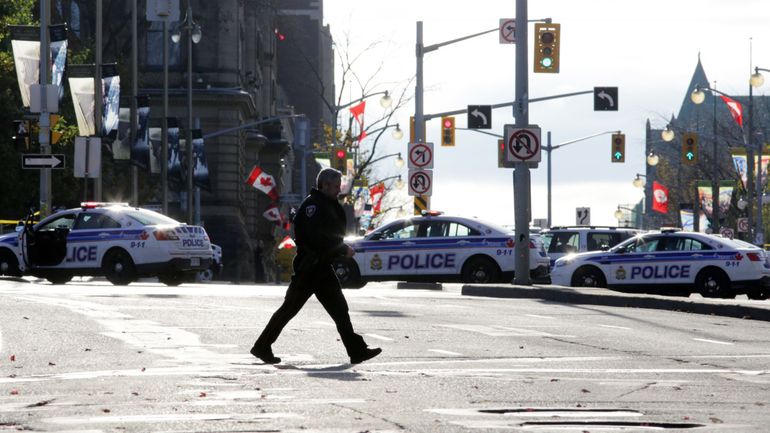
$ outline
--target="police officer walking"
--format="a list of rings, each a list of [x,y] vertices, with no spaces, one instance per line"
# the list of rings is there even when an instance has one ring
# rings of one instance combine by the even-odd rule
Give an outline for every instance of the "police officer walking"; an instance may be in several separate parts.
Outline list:
[[[294,271],[282,305],[274,314],[250,351],[252,355],[269,364],[279,363],[280,359],[273,354],[271,347],[285,326],[299,311],[313,293],[334,321],[352,364],[356,364],[372,358],[381,353],[381,348],[368,348],[362,337],[354,332],[348,310],[348,306],[331,262],[338,257],[351,257],[355,254],[352,248],[343,243],[346,225],[345,213],[337,198],[340,191],[342,173],[332,168],[325,168],[317,175],[316,186],[302,203],[293,219],[297,252],[293,265]]]

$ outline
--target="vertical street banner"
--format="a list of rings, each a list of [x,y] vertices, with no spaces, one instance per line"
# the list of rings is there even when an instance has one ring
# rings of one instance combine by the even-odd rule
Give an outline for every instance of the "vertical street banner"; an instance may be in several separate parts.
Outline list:
[[[707,218],[711,218],[712,214],[713,206],[713,190],[712,186],[711,181],[698,181],[697,183],[698,199],[700,204],[700,208],[703,212]],[[704,225],[700,225],[701,229],[705,227]]]
[[[177,118],[173,117],[167,117],[168,150],[167,171],[168,178],[172,183],[181,184],[182,180],[182,170],[180,156],[180,132]]]
[[[209,180],[209,172],[208,165],[205,153],[204,141],[201,129],[195,129],[192,131],[193,141],[192,146],[194,167],[193,168],[193,177],[195,186],[208,190],[210,189]]]
[[[11,31],[11,43],[16,71],[23,105],[26,109],[30,107],[30,85],[39,83],[40,43],[39,27],[35,26],[9,26]]]
[[[59,102],[63,99],[64,93],[63,84],[63,80],[66,64],[68,43],[67,38],[67,29],[65,24],[58,24],[49,27],[50,43],[50,53],[52,64],[51,84],[59,86]]]
[[[125,161],[130,160],[131,153],[130,132],[130,108],[120,108],[119,113],[119,122],[116,136],[109,147],[114,161]]]
[[[150,111],[149,98],[146,96],[137,96],[137,120],[136,135],[131,147],[131,163],[143,169],[148,169],[150,162],[149,123]]]
[[[704,211],[699,211],[699,231],[702,233],[706,233],[708,228],[712,227],[711,226],[709,218]]]
[[[741,180],[744,190],[748,189],[747,188],[747,155],[746,148],[742,147],[738,148],[731,148],[731,156],[733,161],[734,167],[738,176]]]
[[[694,231],[694,213],[693,209],[687,208],[680,208],[679,212],[680,214],[680,223],[683,231],[692,232]]]
[[[652,210],[657,212],[664,213],[668,213],[669,191],[667,187],[660,183],[654,180],[653,185],[653,191]]]
[[[720,180],[719,197],[719,207],[720,215],[725,215],[729,211],[732,199],[733,192],[736,186],[736,182],[732,180]]]
[[[68,69],[68,81],[75,111],[78,128],[78,135],[86,137],[96,135],[94,114],[95,110],[95,65],[70,65]]]
[[[120,79],[117,69],[117,64],[112,64],[105,64],[101,66],[102,70],[102,98],[103,102],[102,125],[101,137],[109,137],[112,131],[117,131],[119,119]]]

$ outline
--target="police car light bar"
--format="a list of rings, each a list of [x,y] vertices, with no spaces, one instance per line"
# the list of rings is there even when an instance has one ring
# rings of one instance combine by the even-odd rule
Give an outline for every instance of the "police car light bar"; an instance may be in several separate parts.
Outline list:
[[[90,209],[102,207],[118,206],[122,206],[126,207],[129,206],[129,203],[121,202],[81,202],[81,208],[86,209]]]
[[[422,210],[421,212],[421,216],[439,216],[443,214],[445,212],[433,210]]]

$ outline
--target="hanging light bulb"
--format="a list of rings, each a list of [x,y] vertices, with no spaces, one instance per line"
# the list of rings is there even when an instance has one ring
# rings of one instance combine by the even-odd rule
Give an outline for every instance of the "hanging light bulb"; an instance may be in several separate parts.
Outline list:
[[[392,138],[395,140],[400,140],[402,137],[403,139],[403,132],[400,128],[398,124],[397,124],[395,129],[393,130],[392,134]]]
[[[384,108],[389,108],[392,104],[392,99],[389,95],[388,90],[387,92],[386,90],[384,95],[380,100],[380,105]]]
[[[656,166],[659,162],[659,156],[655,154],[651,151],[649,155],[647,156],[646,160],[648,165],[652,166]]]
[[[661,132],[661,136],[663,140],[667,142],[671,142],[674,138],[675,134],[670,124],[668,125],[667,125],[666,129]]]

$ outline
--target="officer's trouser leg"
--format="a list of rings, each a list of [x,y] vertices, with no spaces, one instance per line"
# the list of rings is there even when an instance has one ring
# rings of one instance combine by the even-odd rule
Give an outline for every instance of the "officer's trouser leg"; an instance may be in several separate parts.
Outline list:
[[[312,291],[306,288],[302,288],[295,284],[295,277],[292,277],[292,281],[287,290],[283,303],[273,315],[260,336],[256,341],[255,346],[264,347],[269,347],[276,341],[282,330],[286,325],[301,309],[312,294]]]
[[[363,338],[354,332],[352,324],[350,319],[348,305],[338,281],[333,271],[330,266],[328,274],[324,274],[318,282],[318,287],[315,291],[315,295],[335,323],[339,334],[349,356],[353,356],[361,354],[367,346]]]

